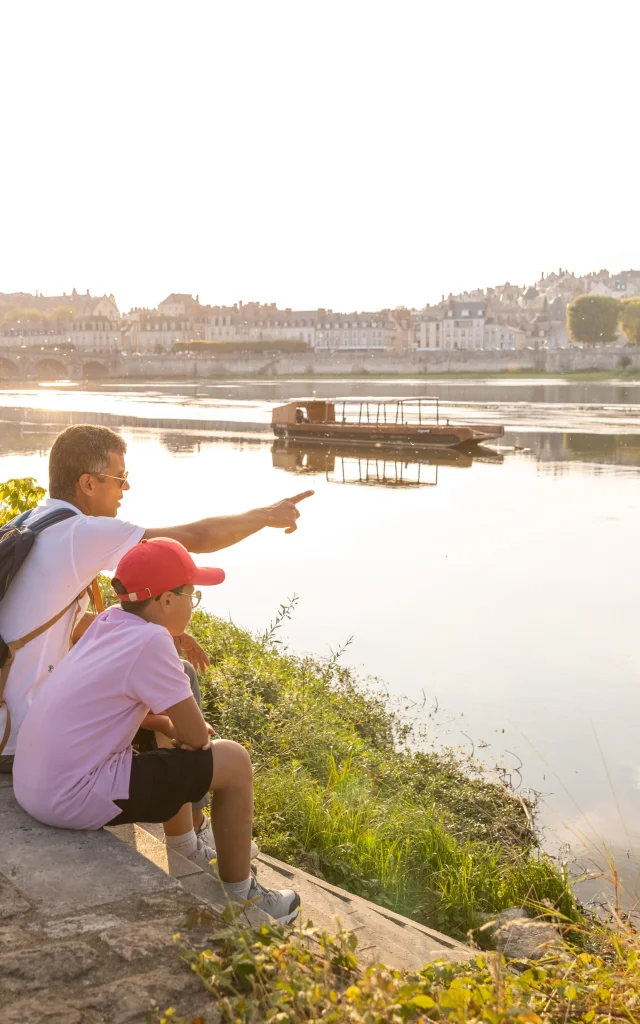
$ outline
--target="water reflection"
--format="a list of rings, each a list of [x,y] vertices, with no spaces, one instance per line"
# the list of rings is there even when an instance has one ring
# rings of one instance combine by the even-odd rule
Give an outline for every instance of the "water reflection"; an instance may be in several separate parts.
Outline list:
[[[408,446],[381,449],[380,445],[365,443],[334,446],[322,443],[310,444],[277,439],[271,447],[273,467],[291,473],[311,476],[323,474],[329,483],[354,484],[392,488],[438,486],[438,466],[470,468],[474,461],[502,463],[503,455],[486,448],[477,456],[457,450],[418,450]]]
[[[565,432],[550,432],[520,433],[508,431],[505,438],[507,445],[523,450],[532,455],[540,463],[562,463],[577,462],[603,466],[640,467],[640,434],[612,434]]]

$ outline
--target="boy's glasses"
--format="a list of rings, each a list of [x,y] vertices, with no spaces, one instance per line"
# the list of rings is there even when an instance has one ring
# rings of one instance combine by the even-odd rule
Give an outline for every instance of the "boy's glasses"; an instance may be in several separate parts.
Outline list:
[[[202,597],[202,593],[199,589],[191,593],[187,593],[182,590],[178,588],[172,592],[180,596],[185,596],[189,598],[191,602],[192,609],[197,608],[200,603]]]

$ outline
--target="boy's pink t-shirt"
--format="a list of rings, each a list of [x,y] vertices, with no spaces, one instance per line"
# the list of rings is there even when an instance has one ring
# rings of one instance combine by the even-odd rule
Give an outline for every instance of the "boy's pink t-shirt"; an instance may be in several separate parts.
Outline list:
[[[115,606],[100,614],[69,654],[56,666],[27,713],[19,733],[13,770],[14,795],[22,807],[33,817],[49,825],[79,829],[99,829],[121,811],[114,801],[129,797],[133,737],[148,712],[156,714],[191,696],[190,685],[169,632]]]

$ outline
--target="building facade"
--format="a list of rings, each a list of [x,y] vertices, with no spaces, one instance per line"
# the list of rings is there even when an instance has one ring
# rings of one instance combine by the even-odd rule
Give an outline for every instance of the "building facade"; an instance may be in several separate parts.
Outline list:
[[[482,300],[481,301],[455,302],[448,307],[443,318],[441,333],[441,347],[446,350],[465,349],[482,349],[484,340],[485,312],[485,304]]]
[[[196,295],[195,300],[191,295],[178,293],[171,293],[167,298],[158,304],[157,310],[157,314],[162,317],[172,319],[183,319],[193,316],[198,316],[202,310],[199,300],[199,296]]]
[[[0,326],[0,344],[15,347],[31,347],[38,346],[52,349],[72,346],[76,350],[89,353],[109,353],[121,350],[123,333],[120,325],[105,317],[65,321],[45,320],[37,321],[13,321]]]
[[[123,330],[122,343],[124,350],[130,353],[168,353],[176,343],[203,339],[205,327],[202,322],[189,319],[172,319],[164,316],[148,315],[138,320],[127,323]]]
[[[411,327],[408,314],[401,319],[385,310],[378,313],[363,313],[339,314],[329,310],[319,309],[315,335],[315,349],[319,351],[376,351],[408,349]]]
[[[640,296],[640,271],[628,270],[615,275],[609,275],[606,271],[586,279],[588,292],[619,298],[626,298]]]
[[[514,351],[524,349],[527,345],[527,337],[525,331],[520,328],[509,325],[494,323],[485,323],[483,335],[483,348],[486,350],[509,350]]]

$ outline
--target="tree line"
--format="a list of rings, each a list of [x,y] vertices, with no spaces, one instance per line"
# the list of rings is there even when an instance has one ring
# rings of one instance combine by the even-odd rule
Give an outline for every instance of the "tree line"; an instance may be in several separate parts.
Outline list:
[[[44,321],[57,322],[73,320],[77,318],[75,311],[70,306],[60,306],[50,310],[42,310],[35,308],[24,308],[10,305],[0,302],[0,325],[12,322],[31,322]]]
[[[640,344],[640,297],[635,297],[622,299],[596,294],[579,295],[567,306],[567,330],[572,341],[588,345],[610,343],[615,341],[619,330],[631,344]]]

